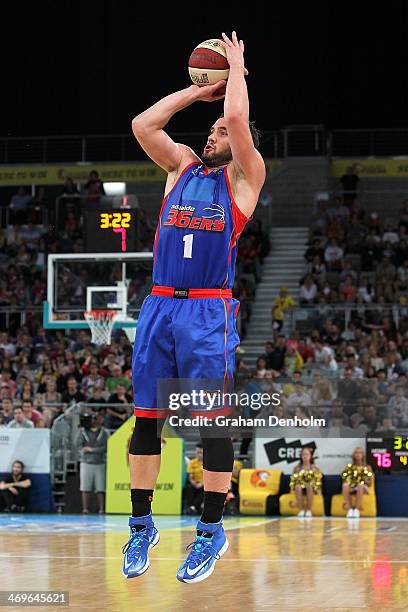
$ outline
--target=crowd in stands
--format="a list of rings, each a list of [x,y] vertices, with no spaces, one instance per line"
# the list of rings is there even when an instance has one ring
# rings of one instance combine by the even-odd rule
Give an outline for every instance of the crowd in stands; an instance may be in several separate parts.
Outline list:
[[[233,292],[234,297],[240,301],[240,323],[241,327],[240,332],[241,339],[245,338],[247,331],[247,327],[250,319],[253,301],[255,297],[256,284],[261,280],[261,271],[264,258],[268,255],[270,248],[270,243],[268,234],[262,228],[262,222],[257,219],[253,219],[247,225],[239,240],[238,248],[236,274]]]
[[[40,309],[46,296],[46,257],[48,253],[67,252],[80,252],[83,248],[82,221],[82,207],[78,205],[79,191],[69,177],[62,188],[62,213],[59,219],[63,227],[42,224],[43,216],[38,214],[38,197],[33,199],[20,187],[10,202],[10,225],[0,231],[0,305],[9,311],[7,319],[3,314],[2,325],[3,331],[0,335],[0,425],[12,427],[50,427],[55,419],[73,401],[86,401],[102,404],[108,402],[122,404],[123,408],[107,408],[105,423],[112,430],[132,413],[131,382],[130,375],[131,347],[124,344],[124,338],[120,338],[107,349],[99,351],[90,342],[90,336],[86,331],[69,335],[42,329]],[[59,284],[61,291],[66,293],[68,305],[74,305],[84,297],[87,278],[86,270],[62,270]],[[103,185],[96,172],[91,172],[84,190],[91,205],[104,193]],[[25,309],[24,325],[20,315],[12,314],[15,307]],[[134,297],[139,285],[137,276],[129,289]],[[98,276],[93,269],[94,281],[98,282]],[[44,191],[39,189],[39,196],[44,198]],[[64,301],[64,293],[58,297]]]
[[[283,287],[272,308],[273,321],[271,341],[266,343],[264,353],[258,357],[255,373],[245,368],[245,354],[240,369],[249,376],[251,385],[281,393],[282,400],[277,412],[283,416],[328,416],[329,426],[364,427],[369,431],[382,431],[408,427],[408,199],[403,203],[396,223],[384,222],[376,212],[368,214],[360,207],[353,192],[353,197],[335,199],[333,203],[322,199],[310,228],[310,240],[305,255],[305,270],[300,283],[299,306],[314,306],[297,319],[287,337],[281,332],[285,313],[296,304]]]
[[[83,329],[69,337],[61,332],[49,332],[41,328],[32,333],[28,326],[23,326],[13,341],[7,332],[0,333],[0,353],[1,357],[0,384],[1,409],[0,414],[0,425],[10,427],[50,427],[56,418],[69,406],[77,402],[85,402],[96,405],[106,413],[105,426],[111,430],[115,430],[133,413],[132,402],[131,363],[132,348],[124,335],[118,332],[111,345],[98,348],[91,344],[90,334]]]
[[[325,200],[319,201],[317,211],[310,228],[310,242],[305,254],[305,267],[301,282],[299,301],[302,305],[325,304],[336,304],[407,303],[408,293],[408,199],[402,204],[397,222],[381,218],[377,211],[368,213],[354,200],[347,207],[342,198],[337,197],[332,204]]]
[[[401,344],[384,336],[377,341],[368,333],[360,332],[356,341],[344,340],[335,325],[327,319],[324,331],[314,330],[312,339],[301,339],[296,332],[289,340],[280,334],[275,340],[266,343],[264,352],[258,359],[255,373],[249,380],[251,392],[280,393],[280,406],[271,412],[279,417],[326,418],[327,427],[363,428],[367,431],[390,431],[408,427],[408,337],[404,337]]]
[[[313,306],[304,322],[286,336],[282,331],[285,315],[296,303],[283,286],[274,304],[271,340],[267,342],[253,372],[245,365],[245,354],[237,354],[237,369],[243,382],[240,388],[250,393],[264,392],[280,394],[281,403],[270,411],[280,417],[325,417],[329,427],[345,427],[372,432],[408,428],[408,200],[403,203],[396,225],[381,219],[377,212],[365,213],[348,189],[349,198],[336,198],[334,202],[320,201],[311,226],[298,300],[300,305]],[[89,331],[53,331],[42,328],[40,307],[46,296],[46,257],[48,253],[83,252],[83,205],[78,206],[79,191],[69,177],[62,189],[64,212],[57,225],[44,226],[38,210],[44,200],[44,189],[33,199],[21,188],[12,198],[11,207],[15,222],[0,231],[0,305],[9,309],[25,309],[25,319],[11,315],[6,326],[3,314],[0,330],[0,427],[19,428],[50,427],[72,403],[85,402],[94,406],[101,426],[113,432],[133,414],[131,365],[132,347],[122,332],[114,332],[111,345],[100,347],[93,346]],[[248,224],[239,242],[236,279],[232,293],[240,302],[241,340],[245,337],[263,261],[270,249],[268,236],[256,218]],[[104,268],[61,270],[58,286],[66,294],[58,297],[69,306],[82,305],[86,286],[90,283],[115,282],[115,269],[108,280]],[[197,447],[197,456],[189,466],[184,502],[187,509],[199,513],[202,501],[201,450]],[[132,305],[139,307],[152,279],[135,269],[129,289],[129,299]],[[156,225],[143,210],[139,209],[141,249],[151,250]],[[103,185],[96,172],[91,172],[85,191],[89,195],[85,205],[91,205],[104,195]],[[233,499],[237,476],[231,486]],[[345,317],[344,304],[351,306]],[[89,501],[84,497],[84,510]]]
[[[111,346],[100,349],[91,344],[87,331],[65,333],[43,329],[41,308],[46,296],[46,263],[48,253],[83,252],[83,206],[91,206],[104,195],[104,188],[97,172],[91,170],[88,181],[81,192],[71,178],[67,178],[60,192],[59,215],[55,214],[43,188],[39,188],[34,198],[21,186],[12,197],[9,208],[9,225],[0,230],[0,307],[4,307],[0,319],[0,425],[12,427],[50,427],[55,419],[73,401],[123,404],[123,408],[106,408],[105,426],[112,430],[116,428],[132,413],[131,356],[132,347],[119,331]],[[240,238],[236,281],[233,289],[234,297],[240,300],[241,337],[245,336],[257,283],[260,279],[262,262],[269,250],[269,239],[259,220],[251,220]],[[115,283],[116,268],[112,268],[109,279],[103,265],[96,264],[89,270],[72,264],[70,268],[60,267],[58,281],[59,303],[70,308],[85,303],[86,285]],[[140,307],[143,298],[149,291],[151,278],[147,272],[136,268],[131,270],[132,280],[128,288],[130,306]],[[142,208],[138,210],[141,249],[151,250],[154,238],[155,224]],[[50,224],[44,224],[44,209],[47,209]],[[120,278],[120,264],[117,271]],[[25,313],[22,318],[19,309]]]
[[[76,186],[68,177],[61,190],[61,199],[57,209],[57,204],[52,207],[43,187],[38,188],[35,196],[30,195],[24,187],[19,187],[11,198],[8,210],[7,226],[0,229],[0,306],[26,308],[30,306],[41,306],[46,294],[46,257],[48,253],[83,252],[82,215],[83,208],[78,204],[80,195]],[[89,202],[93,202],[104,193],[103,186],[96,172],[92,171],[82,193],[88,195]]]

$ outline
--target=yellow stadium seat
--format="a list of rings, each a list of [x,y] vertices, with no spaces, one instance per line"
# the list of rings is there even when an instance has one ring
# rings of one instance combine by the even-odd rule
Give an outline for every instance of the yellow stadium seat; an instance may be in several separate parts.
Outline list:
[[[266,510],[267,498],[271,495],[278,495],[282,472],[277,470],[249,469],[241,469],[239,477],[239,491],[240,505],[239,509],[241,514],[258,515],[266,515]]]
[[[290,493],[281,495],[279,499],[279,507],[281,515],[297,515],[300,510],[297,506],[296,501],[295,492],[290,492]],[[312,514],[315,516],[324,516],[324,502],[322,494],[315,494],[313,498],[312,507]],[[306,502],[306,496],[304,496],[304,502]]]
[[[373,517],[377,516],[377,509],[374,477],[372,483],[368,490],[367,494],[364,494],[360,514],[363,517]],[[346,516],[347,512],[342,494],[339,494],[332,496],[331,505],[331,516]],[[352,493],[351,498],[352,506],[355,507],[356,503],[356,495]]]

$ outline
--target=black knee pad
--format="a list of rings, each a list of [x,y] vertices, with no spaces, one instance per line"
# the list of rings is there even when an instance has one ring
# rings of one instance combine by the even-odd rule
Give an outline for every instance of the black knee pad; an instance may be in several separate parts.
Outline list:
[[[231,472],[232,470],[234,459],[234,453],[232,441],[229,437],[221,438],[211,437],[213,438],[208,438],[202,437],[203,451],[203,468],[209,471],[220,472]]]
[[[166,419],[161,419],[137,417],[129,448],[129,454],[134,455],[156,455],[161,454],[161,433],[165,420]]]

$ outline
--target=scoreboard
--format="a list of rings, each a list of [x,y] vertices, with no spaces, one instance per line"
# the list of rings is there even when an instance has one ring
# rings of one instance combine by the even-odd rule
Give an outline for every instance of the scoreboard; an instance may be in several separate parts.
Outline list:
[[[367,462],[373,469],[376,473],[395,472],[406,472],[408,475],[408,432],[398,432],[390,433],[376,435],[372,434],[366,437],[366,448]]]
[[[135,209],[112,209],[106,210],[96,207],[93,209],[88,209],[85,213],[85,251],[91,253],[129,253],[137,251],[137,218]]]

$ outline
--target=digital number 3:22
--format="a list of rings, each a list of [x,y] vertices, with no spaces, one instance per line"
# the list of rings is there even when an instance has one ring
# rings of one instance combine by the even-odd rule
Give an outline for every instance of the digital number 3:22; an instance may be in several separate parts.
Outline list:
[[[131,214],[127,212],[121,213],[116,212],[112,214],[106,213],[101,213],[100,218],[100,225],[101,229],[106,229],[110,227],[120,229],[118,228],[130,229]]]

